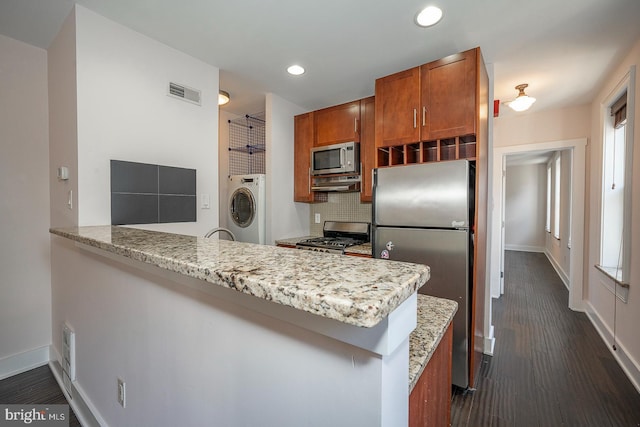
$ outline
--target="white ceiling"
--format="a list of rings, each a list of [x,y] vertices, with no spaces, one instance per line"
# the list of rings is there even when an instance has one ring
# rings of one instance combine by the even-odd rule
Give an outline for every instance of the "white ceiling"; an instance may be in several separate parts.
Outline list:
[[[603,77],[640,37],[640,0],[398,0],[372,2],[368,0],[327,0],[319,1],[291,0],[77,0],[80,5],[220,68],[220,87],[231,93],[232,101],[222,109],[239,114],[263,112],[265,94],[270,92],[308,109],[316,109],[373,95],[374,79],[480,45],[488,67],[494,69],[494,98],[505,101],[515,98],[517,84],[528,83],[527,93],[539,99],[529,112],[590,102]],[[75,3],[69,0],[0,0],[0,33],[46,49]],[[444,11],[444,19],[432,28],[419,28],[412,22],[417,11],[429,4],[439,5]],[[285,70],[291,63],[298,63],[308,70],[303,76],[289,76]],[[523,114],[501,109],[501,115]]]

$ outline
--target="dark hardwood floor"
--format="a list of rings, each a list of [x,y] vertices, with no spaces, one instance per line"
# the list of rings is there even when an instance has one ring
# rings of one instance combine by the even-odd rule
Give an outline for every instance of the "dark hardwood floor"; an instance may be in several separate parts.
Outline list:
[[[573,312],[568,307],[568,292],[544,254],[508,251],[505,255],[505,294],[498,300],[493,299],[493,319],[496,341],[493,357],[484,356],[475,392],[454,391],[452,399],[452,426],[541,426],[592,426],[596,427],[619,426],[640,426],[640,395],[625,375],[584,313]]]
[[[68,404],[66,399],[52,373],[48,365],[45,365],[0,381],[0,404]],[[69,427],[80,427],[81,425],[78,420],[72,409],[69,407]]]

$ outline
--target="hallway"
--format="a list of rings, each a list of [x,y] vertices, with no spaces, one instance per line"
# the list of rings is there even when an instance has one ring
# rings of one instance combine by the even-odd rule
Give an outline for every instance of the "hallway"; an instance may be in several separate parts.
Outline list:
[[[640,426],[640,395],[623,372],[585,314],[571,311],[567,306],[568,292],[544,254],[538,253],[507,251],[505,255],[505,294],[499,299],[493,301],[493,322],[495,327],[496,345],[493,357],[485,356],[474,393],[464,394],[457,390],[452,399],[452,426],[587,426],[601,427],[612,426]]]

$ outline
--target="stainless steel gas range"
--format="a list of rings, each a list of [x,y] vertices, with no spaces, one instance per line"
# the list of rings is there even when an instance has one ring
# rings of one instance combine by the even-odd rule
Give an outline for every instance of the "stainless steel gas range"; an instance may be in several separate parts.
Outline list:
[[[297,243],[296,248],[300,249],[339,254],[343,254],[348,247],[362,244],[370,241],[370,234],[371,224],[362,222],[325,221],[323,228],[323,236],[304,240]]]

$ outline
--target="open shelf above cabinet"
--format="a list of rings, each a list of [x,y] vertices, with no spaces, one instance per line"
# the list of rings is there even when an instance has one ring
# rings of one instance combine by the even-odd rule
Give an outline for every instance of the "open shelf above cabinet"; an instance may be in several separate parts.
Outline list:
[[[408,144],[398,145],[387,147],[378,147],[376,155],[376,163],[377,167],[395,166],[409,164],[434,162],[463,159],[476,160],[476,139],[475,135],[466,135],[464,136]]]

